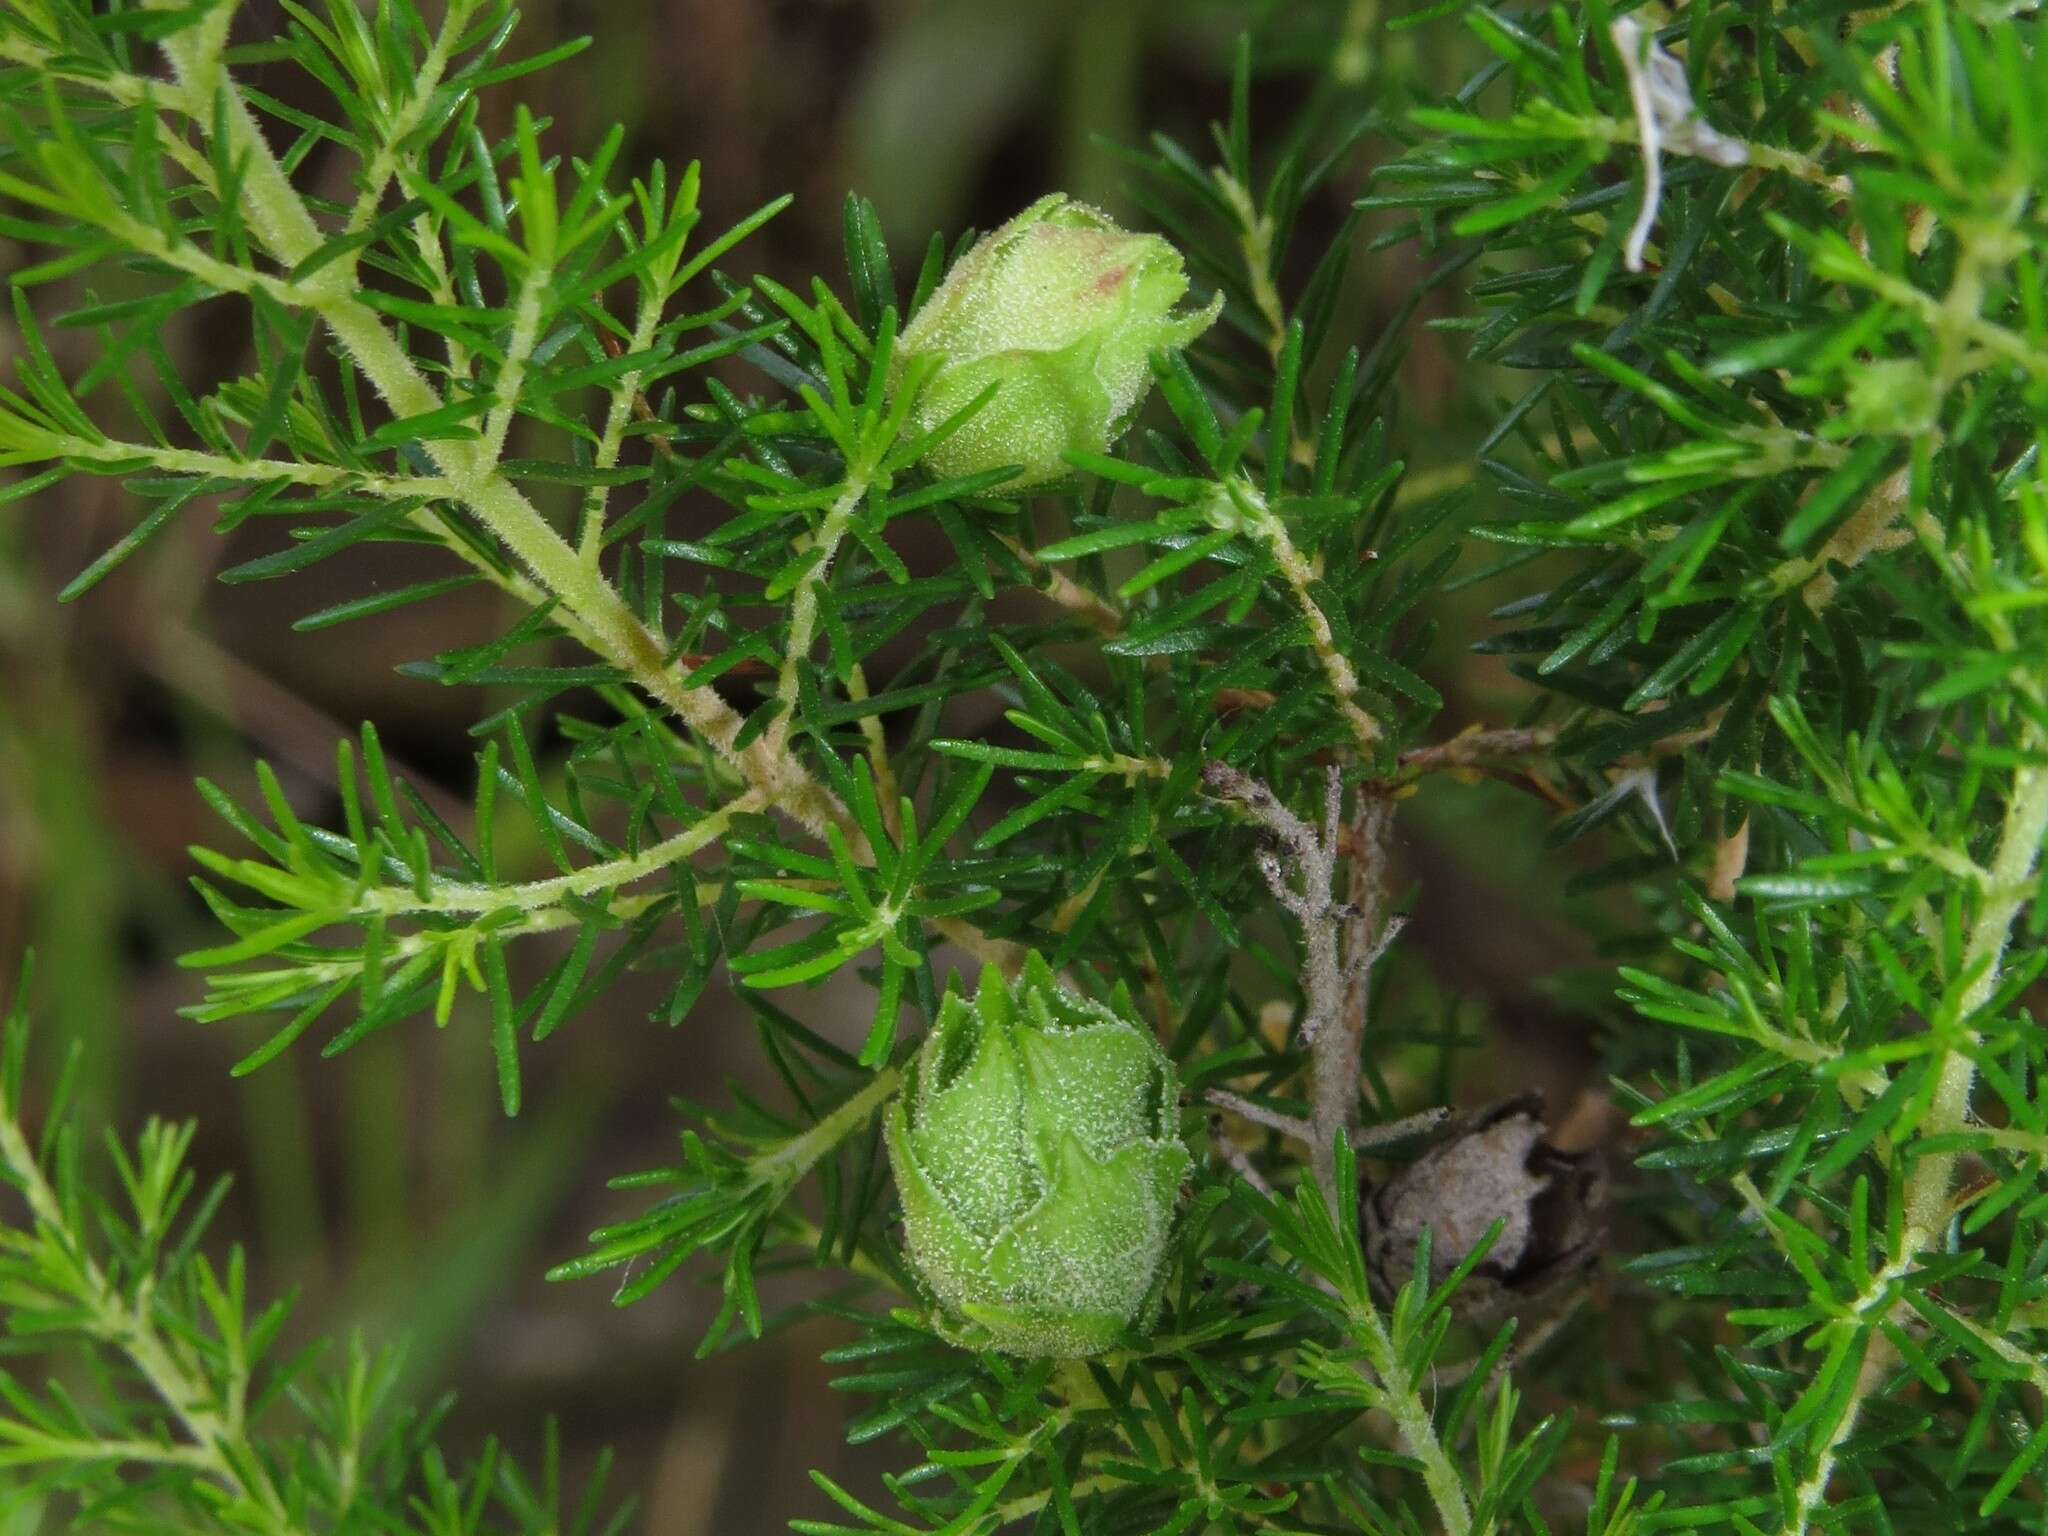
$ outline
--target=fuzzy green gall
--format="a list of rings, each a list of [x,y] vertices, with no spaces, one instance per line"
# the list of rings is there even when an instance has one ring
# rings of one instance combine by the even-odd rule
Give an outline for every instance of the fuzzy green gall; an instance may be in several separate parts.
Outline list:
[[[963,1325],[954,1329],[961,1344],[1026,1356],[1074,1358],[1107,1350],[1144,1311],[1165,1257],[1190,1155],[1176,1133],[1177,1077],[1172,1063],[1119,997],[1114,1007],[1087,1000],[1058,985],[1045,961],[1034,953],[1014,985],[991,969],[972,1001],[950,994],[887,1114],[887,1138],[913,1263],[933,1294]]]
[[[1129,232],[1088,206],[1055,193],[1040,200],[971,247],[913,317],[901,337],[894,360],[898,380],[920,358],[937,360],[913,410],[918,425],[930,430],[969,406],[993,384],[994,396],[926,458],[930,469],[943,476],[966,475],[1008,465],[1022,467],[1005,489],[1027,488],[1069,474],[1066,452],[1103,452],[1126,428],[1152,386],[1151,353],[1183,348],[1214,323],[1221,298],[1197,311],[1177,311],[1189,285],[1181,253],[1161,236]]]

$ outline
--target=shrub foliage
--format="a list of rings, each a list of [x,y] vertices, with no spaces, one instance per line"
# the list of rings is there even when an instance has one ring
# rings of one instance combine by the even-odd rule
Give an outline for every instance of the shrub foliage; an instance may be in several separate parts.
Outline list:
[[[134,525],[58,595],[75,599],[180,516],[275,530],[225,581],[275,581],[379,543],[418,547],[421,579],[302,615],[298,629],[335,635],[475,586],[518,605],[502,635],[410,665],[421,687],[492,688],[465,828],[390,770],[373,726],[338,746],[339,814],[306,823],[265,769],[258,804],[200,785],[224,826],[196,884],[221,925],[195,1020],[256,1020],[241,1070],[460,1014],[487,1037],[505,1110],[628,968],[661,977],[668,1026],[729,978],[783,1087],[765,1100],[706,1086],[671,1166],[626,1176],[647,1205],[556,1273],[617,1273],[622,1305],[689,1274],[723,1285],[710,1349],[806,1306],[842,1315],[852,1436],[906,1447],[883,1509],[827,1482],[788,1500],[802,1532],[2023,1531],[2041,1525],[2048,1128],[2037,1090],[2048,789],[2048,226],[2048,76],[2031,7],[1951,3],[1502,7],[1451,0],[1388,22],[1371,5],[1241,6],[1228,113],[1207,144],[1106,145],[1223,320],[1186,353],[1155,355],[1156,405],[1109,453],[1069,455],[1067,479],[1006,496],[1007,469],[945,477],[922,467],[983,401],[930,423],[896,339],[967,243],[936,236],[911,265],[858,195],[845,203],[845,268],[802,286],[732,275],[776,202],[720,232],[701,227],[698,168],[621,164],[621,135],[575,146],[505,100],[574,48],[524,56],[502,0],[308,0],[259,38],[220,0],[10,0],[0,11],[0,235],[11,242],[17,384],[0,395],[11,516],[73,475],[117,478]],[[0,1457],[30,1528],[348,1532],[612,1531],[611,1517],[491,1454],[458,1477],[362,1352],[275,1359],[282,1313],[247,1300],[240,1258],[209,1262],[183,1133],[153,1124],[95,1179],[65,1107],[24,1106],[18,1012],[0,1110],[0,1166],[24,1198],[0,1242],[0,1298],[13,1331],[74,1359],[59,1384],[6,1383]],[[962,1350],[905,1264],[878,1124],[955,971],[1019,971],[1032,951],[1083,992],[1127,995],[1178,1062],[1197,1160],[1154,1323],[1085,1362]],[[1600,1307],[1557,1297],[1487,1321],[1428,1260],[1376,1284],[1356,1195],[1443,1131],[1431,1114],[1473,1021],[1404,964],[1392,850],[1425,791],[1476,815],[1478,780],[1539,792],[1607,958],[1562,993],[1601,1031],[1635,1129]],[[1466,355],[1477,445],[1447,464],[1402,412],[1402,351],[1425,304]],[[207,384],[179,375],[165,327],[220,309],[248,328],[252,372]],[[1510,714],[1449,725],[1432,675],[1471,647],[1506,659]],[[1391,324],[1355,342],[1361,275],[1421,272]],[[867,987],[861,1019],[820,1021],[806,993],[835,976]],[[1287,74],[1291,118],[1253,121],[1265,69]],[[829,1302],[769,1280],[803,1268],[836,1276]]]

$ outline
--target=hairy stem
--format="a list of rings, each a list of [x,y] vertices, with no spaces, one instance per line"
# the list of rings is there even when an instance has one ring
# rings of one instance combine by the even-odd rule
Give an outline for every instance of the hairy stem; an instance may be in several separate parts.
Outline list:
[[[555,907],[570,898],[595,896],[656,875],[726,835],[735,817],[760,811],[768,803],[764,791],[749,789],[727,804],[693,822],[689,827],[628,857],[593,864],[554,878],[511,885],[478,885],[452,881],[432,883],[423,897],[409,886],[373,888],[365,892],[358,910],[399,916],[435,913],[533,911]]]
[[[345,225],[349,234],[359,233],[371,223],[388,185],[406,159],[403,142],[420,126],[452,58],[454,47],[481,0],[450,0],[441,25],[401,101],[388,106],[377,149],[367,159],[360,180],[360,188]]]
[[[1309,634],[1309,640],[1342,715],[1360,750],[1370,756],[1384,733],[1380,724],[1357,700],[1362,684],[1352,663],[1337,646],[1334,631],[1314,589],[1320,577],[1312,562],[1297,549],[1283,520],[1249,485],[1233,487],[1232,499],[1246,516],[1246,532],[1265,546],[1294,597]]]
[[[1961,997],[1959,1013],[1966,1020],[1989,1003],[2001,980],[2001,966],[2016,919],[2029,897],[2044,836],[2048,836],[2048,769],[2034,763],[2017,771],[2000,840],[1990,868],[1991,879],[1963,956],[1964,970],[1978,972]],[[1959,1153],[1942,1150],[1919,1159],[1907,1184],[1905,1250],[1930,1245],[1946,1223],[1949,1193]],[[1938,1136],[1966,1129],[1975,1077],[1974,1055],[1951,1045],[1945,1052],[1937,1089],[1920,1134]],[[1972,1048],[1982,1042],[1976,1030],[1963,1031],[1964,1043]]]
[[[1351,1309],[1353,1332],[1363,1346],[1379,1389],[1380,1405],[1391,1418],[1402,1447],[1415,1462],[1447,1536],[1469,1536],[1475,1527],[1464,1481],[1437,1431],[1430,1409],[1408,1380],[1392,1338],[1376,1308],[1355,1306]]]
[[[1234,176],[1217,171],[1212,174],[1239,224],[1241,255],[1255,305],[1269,332],[1264,341],[1270,358],[1276,361],[1285,347],[1288,327],[1283,301],[1273,277],[1275,231],[1272,218],[1258,210],[1249,191]]]
[[[611,388],[603,430],[592,463],[600,472],[617,466],[628,421],[644,403],[639,393],[642,372],[635,370],[622,376]],[[579,551],[587,564],[596,565],[602,546],[610,487],[600,481],[587,491],[582,509]],[[633,354],[650,350],[660,326],[662,307],[657,290],[649,287],[642,295],[628,349]]]
[[[810,1128],[751,1165],[755,1176],[763,1182],[786,1182],[791,1186],[872,1116],[894,1094],[900,1082],[900,1071],[894,1067],[879,1071],[870,1082]]]
[[[808,666],[818,620],[820,592],[828,580],[840,548],[850,531],[868,487],[866,476],[849,468],[849,476],[818,529],[811,562],[791,594],[786,649],[779,673],[776,695],[778,714],[767,735],[779,751],[786,744],[789,726],[796,708],[803,670]]]

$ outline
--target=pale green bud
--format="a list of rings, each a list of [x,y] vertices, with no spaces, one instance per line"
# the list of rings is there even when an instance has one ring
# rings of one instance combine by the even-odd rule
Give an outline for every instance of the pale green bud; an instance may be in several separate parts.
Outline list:
[[[1114,1009],[1059,987],[1045,961],[1034,952],[1015,985],[988,970],[972,1003],[950,993],[886,1115],[887,1143],[902,1205],[909,1257],[934,1296],[959,1320],[952,1331],[962,1344],[1024,1356],[1074,1358],[1107,1350],[1145,1310],[1163,1266],[1190,1154],[1176,1134],[1178,1085],[1173,1065],[1148,1030]]]
[[[893,359],[898,380],[917,358],[938,359],[912,413],[919,428],[932,429],[964,408],[993,382],[997,392],[965,425],[931,451],[925,462],[939,476],[971,474],[1005,465],[1023,466],[1004,489],[1025,488],[1069,474],[1063,453],[1104,451],[1126,428],[1151,387],[1150,353],[1183,348],[1212,324],[1221,308],[1220,297],[1201,311],[1175,312],[1189,285],[1181,254],[1162,236],[1127,232],[1090,207],[1053,193],[977,242],[955,265],[904,329]]]

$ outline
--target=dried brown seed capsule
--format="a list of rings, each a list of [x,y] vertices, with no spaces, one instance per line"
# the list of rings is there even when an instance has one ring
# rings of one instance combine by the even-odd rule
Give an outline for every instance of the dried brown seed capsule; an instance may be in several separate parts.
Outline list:
[[[1605,1238],[1606,1177],[1597,1152],[1564,1152],[1548,1142],[1540,1095],[1527,1093],[1471,1116],[1463,1130],[1364,1195],[1365,1250],[1373,1285],[1389,1298],[1413,1275],[1417,1247],[1425,1229],[1431,1233],[1430,1280],[1440,1284],[1499,1221],[1500,1237],[1458,1291],[1452,1307],[1462,1316],[1479,1318],[1515,1310],[1592,1267]]]

